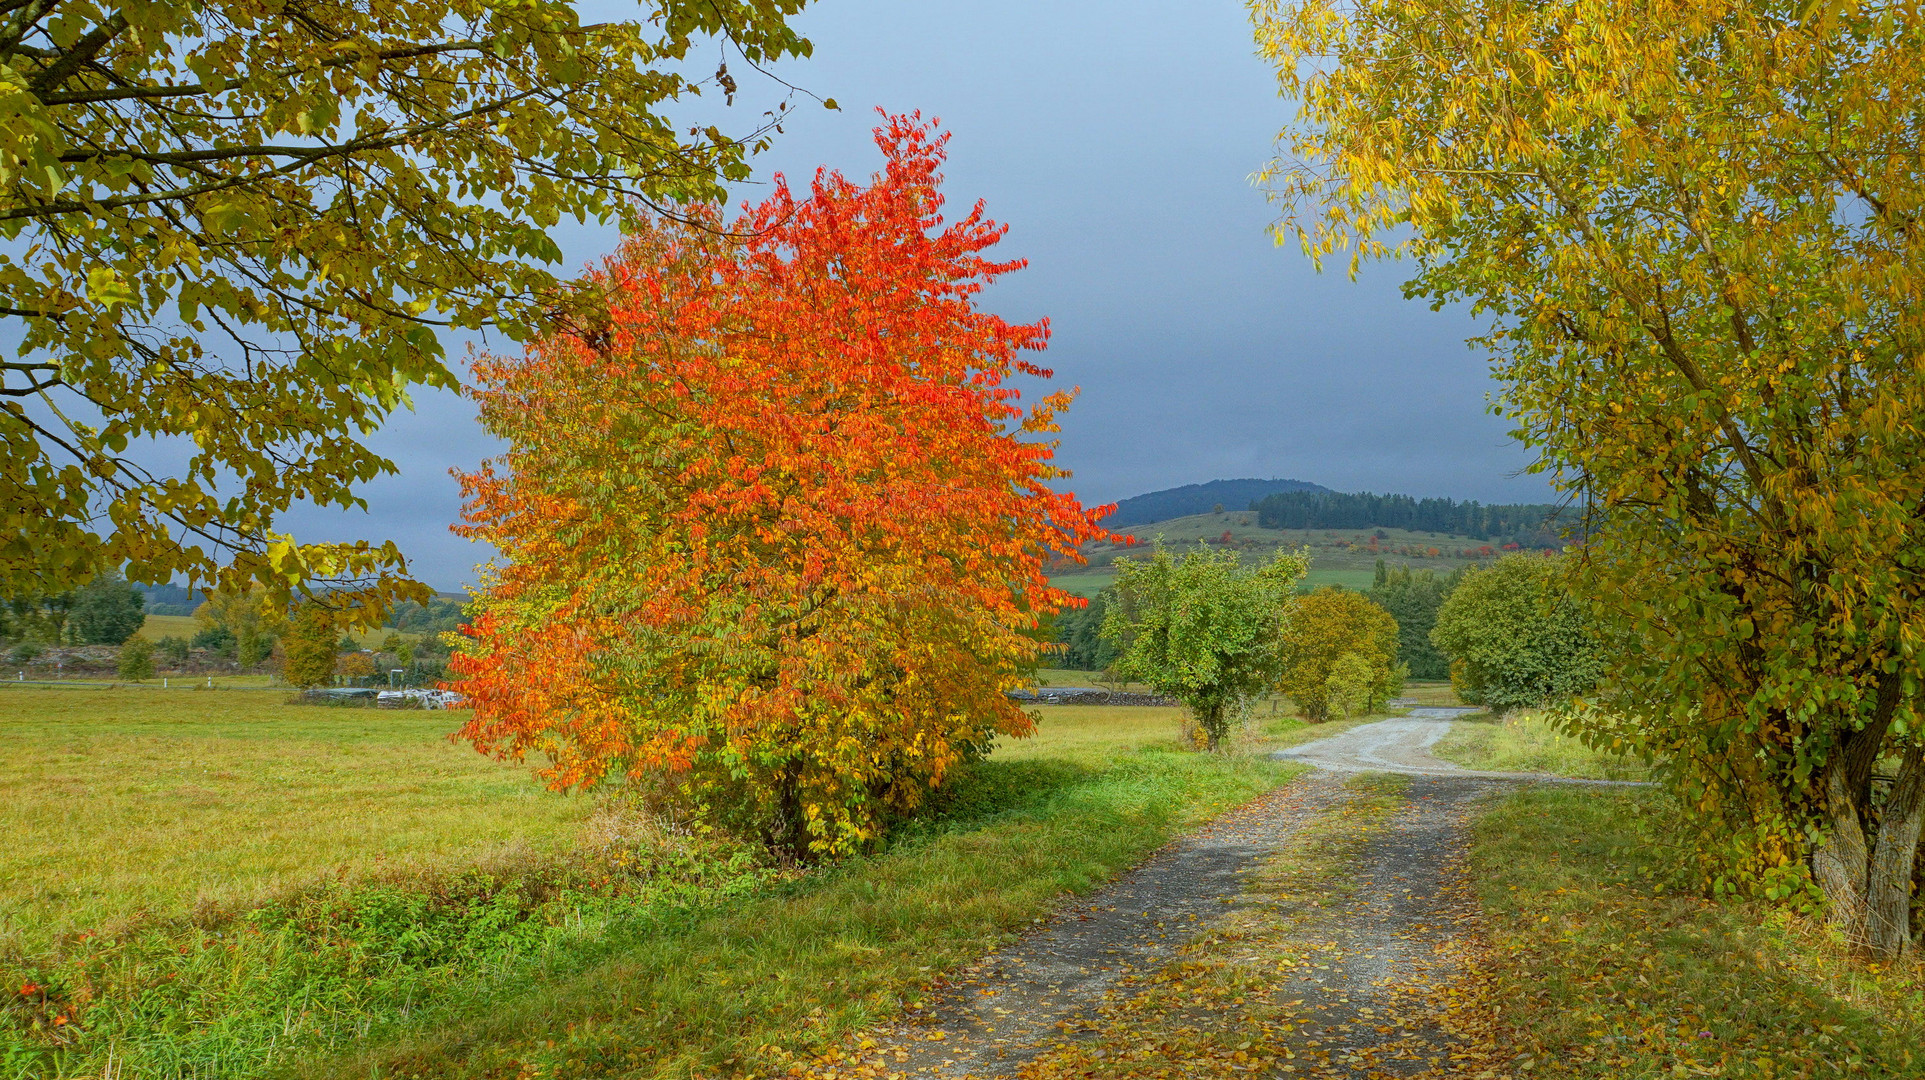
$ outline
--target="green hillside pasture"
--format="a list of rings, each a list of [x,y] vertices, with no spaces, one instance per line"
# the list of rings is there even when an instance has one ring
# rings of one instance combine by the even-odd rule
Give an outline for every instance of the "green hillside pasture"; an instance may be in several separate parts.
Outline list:
[[[191,640],[201,628],[199,623],[191,616],[158,615],[148,614],[137,634],[149,640],[158,642],[161,638],[172,636]]]
[[[1369,589],[1374,581],[1374,569],[1319,568],[1314,564],[1298,587],[1302,592],[1331,585],[1340,586],[1351,590],[1362,591]]]
[[[1089,564],[1050,576],[1053,585],[1086,599],[1115,583],[1115,573],[1110,564],[1118,558],[1146,557],[1154,540],[1178,551],[1203,543],[1218,549],[1228,547],[1237,550],[1246,566],[1268,561],[1278,550],[1311,549],[1311,568],[1302,585],[1305,591],[1331,584],[1362,591],[1372,584],[1376,562],[1448,573],[1460,567],[1486,563],[1503,553],[1482,541],[1442,534],[1396,530],[1276,530],[1259,527],[1255,511],[1229,511],[1184,517],[1125,530],[1136,542],[1087,544],[1082,551]]]
[[[1280,530],[1258,527],[1255,511],[1229,511],[1219,514],[1194,515],[1127,529],[1136,544],[1089,544],[1083,550],[1093,570],[1120,556],[1141,555],[1159,537],[1166,546],[1179,547],[1200,542],[1236,548],[1248,563],[1268,559],[1276,549],[1311,548],[1313,567],[1329,570],[1372,570],[1380,557],[1391,566],[1408,564],[1416,569],[1432,568],[1446,572],[1466,564],[1489,561],[1502,553],[1486,542],[1467,537],[1396,529],[1336,530]]]
[[[1116,576],[1114,570],[1104,569],[1095,571],[1068,573],[1050,577],[1051,584],[1072,594],[1087,599],[1092,598],[1104,589],[1114,584]]]
[[[0,864],[0,984],[34,989],[0,997],[0,1077],[157,1077],[571,1075],[606,1072],[676,1078],[728,1069],[770,1074],[917,998],[942,973],[995,947],[1070,893],[1091,889],[1185,828],[1286,778],[1293,770],[1257,756],[1178,753],[1176,709],[1044,707],[1039,731],[965,771],[931,814],[903,828],[885,852],[806,874],[744,846],[667,827],[620,797],[548,794],[521,768],[496,764],[444,739],[458,715],[274,706],[253,695],[0,689],[0,721],[14,751],[0,767],[0,824],[14,840]]]

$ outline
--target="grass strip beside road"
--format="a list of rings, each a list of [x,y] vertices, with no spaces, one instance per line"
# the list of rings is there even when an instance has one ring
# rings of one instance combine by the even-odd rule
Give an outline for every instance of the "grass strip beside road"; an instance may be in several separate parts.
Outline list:
[[[1512,1075],[1551,1080],[1699,1076],[1749,1080],[1855,1077],[1895,1080],[1925,1075],[1925,966],[1916,957],[1895,967],[1865,964],[1814,920],[1745,903],[1715,903],[1678,891],[1669,874],[1684,860],[1669,842],[1679,831],[1663,792],[1534,787],[1513,794],[1481,817],[1475,829],[1472,864],[1489,937],[1488,1007],[1495,1008]]]
[[[1291,770],[1256,757],[1190,755],[1159,747],[1112,753],[1100,764],[1033,755],[983,763],[950,797],[950,806],[887,852],[820,872],[778,893],[747,900],[673,930],[628,940],[606,962],[578,972],[542,972],[515,986],[475,995],[400,1034],[345,1057],[310,1063],[298,1072],[307,1077],[587,1076],[664,1077],[780,1073],[917,1000],[940,975],[1002,945],[1064,897],[1099,886],[1184,830],[1279,783]]]
[[[1538,773],[1582,779],[1622,781],[1645,781],[1654,778],[1653,770],[1634,757],[1595,750],[1557,728],[1552,722],[1534,713],[1514,713],[1500,720],[1487,712],[1466,715],[1453,721],[1450,730],[1430,749],[1436,757],[1471,769],[1506,772]]]

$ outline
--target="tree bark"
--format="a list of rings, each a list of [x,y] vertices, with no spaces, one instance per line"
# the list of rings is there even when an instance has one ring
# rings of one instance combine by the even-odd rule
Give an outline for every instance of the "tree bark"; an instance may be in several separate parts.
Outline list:
[[[1206,735],[1208,751],[1213,753],[1218,751],[1223,730],[1223,706],[1213,705],[1203,712],[1201,719]]]
[[[1826,763],[1821,778],[1822,808],[1831,832],[1812,855],[1813,873],[1827,900],[1829,920],[1854,937],[1862,927],[1866,912],[1866,888],[1869,854],[1861,813],[1862,801],[1850,781],[1844,753],[1839,753]]]
[[[1896,958],[1909,950],[1911,943],[1911,889],[1925,807],[1925,751],[1915,741],[1907,747],[1896,782],[1882,812],[1876,845],[1871,857],[1866,890],[1866,932],[1871,950],[1882,955]]]
[[[1853,941],[1885,956],[1897,956],[1910,946],[1910,890],[1925,802],[1925,765],[1918,761],[1919,747],[1908,744],[1900,777],[1882,815],[1873,813],[1871,783],[1874,765],[1882,750],[1901,695],[1898,675],[1880,678],[1873,714],[1863,728],[1847,734],[1821,771],[1819,791],[1822,813],[1829,826],[1829,836],[1812,854],[1812,871],[1827,900],[1829,920]]]

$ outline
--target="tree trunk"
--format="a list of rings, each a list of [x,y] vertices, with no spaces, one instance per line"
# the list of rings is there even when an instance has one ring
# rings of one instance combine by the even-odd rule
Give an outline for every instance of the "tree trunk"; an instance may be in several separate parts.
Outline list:
[[[1203,711],[1199,718],[1206,734],[1207,750],[1213,753],[1219,750],[1221,739],[1224,732],[1223,705],[1217,704],[1209,707]]]
[[[1823,813],[1830,828],[1828,837],[1812,854],[1813,874],[1826,897],[1829,920],[1854,937],[1862,928],[1865,915],[1869,851],[1864,831],[1861,794],[1863,789],[1851,783],[1845,753],[1838,753],[1826,764],[1820,780]]]
[[[1829,826],[1829,836],[1812,854],[1812,871],[1827,900],[1829,920],[1851,940],[1883,956],[1896,957],[1909,950],[1911,889],[1925,807],[1925,752],[1914,739],[1907,743],[1899,776],[1885,805],[1875,813],[1872,798],[1872,776],[1899,700],[1899,681],[1895,675],[1881,678],[1874,715],[1862,729],[1848,734],[1827,762],[1819,778],[1822,814]]]
[[[1925,753],[1916,742],[1907,747],[1893,790],[1883,809],[1868,874],[1865,909],[1866,931],[1872,951],[1895,958],[1908,951],[1911,944],[1911,889],[1925,803]]]

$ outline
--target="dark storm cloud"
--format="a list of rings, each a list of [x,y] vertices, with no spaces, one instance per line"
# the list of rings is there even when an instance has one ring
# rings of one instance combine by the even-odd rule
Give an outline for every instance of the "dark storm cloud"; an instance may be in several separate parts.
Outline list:
[[[1317,276],[1293,246],[1277,248],[1265,232],[1275,213],[1248,179],[1264,162],[1287,109],[1252,45],[1242,5],[1003,0],[944,3],[826,0],[802,17],[815,57],[780,68],[781,76],[843,106],[833,113],[805,101],[757,173],[785,172],[801,187],[820,163],[865,177],[879,162],[869,136],[875,106],[939,116],[954,133],[946,188],[956,215],[977,198],[1012,229],[1003,250],[1032,262],[989,293],[987,304],[1011,319],[1051,318],[1055,337],[1044,361],[1084,393],[1065,420],[1060,460],[1076,472],[1070,486],[1088,501],[1106,501],[1173,485],[1225,477],[1296,477],[1344,490],[1368,489],[1491,500],[1538,500],[1548,494],[1540,480],[1518,474],[1528,458],[1483,406],[1490,385],[1482,363],[1462,343],[1476,328],[1461,312],[1434,313],[1399,296],[1403,265],[1374,265],[1354,284],[1340,272]],[[449,466],[470,467],[491,449],[466,403],[445,395],[421,395],[417,412],[400,416],[376,439],[404,473],[368,487],[369,515],[300,514],[304,535],[363,535],[400,540],[426,580],[448,588],[471,578],[477,550],[445,532],[459,505]],[[777,88],[742,77],[744,91],[734,112],[714,114],[738,130],[775,99]],[[567,236],[573,264],[607,252],[615,238],[594,232]]]

